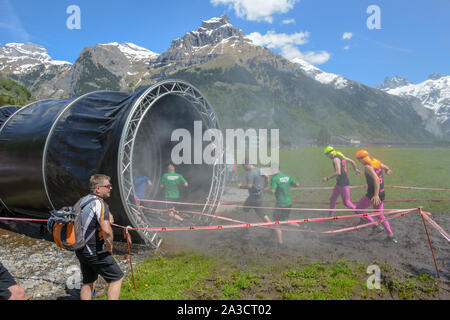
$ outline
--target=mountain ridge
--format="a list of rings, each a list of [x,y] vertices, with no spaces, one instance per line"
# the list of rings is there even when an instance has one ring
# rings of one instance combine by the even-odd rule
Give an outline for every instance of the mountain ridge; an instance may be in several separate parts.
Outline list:
[[[27,86],[37,97],[58,99],[98,90],[134,91],[162,80],[173,77],[187,80],[198,86],[225,121],[227,126],[256,127],[278,126],[283,129],[291,142],[295,143],[295,136],[301,135],[310,139],[324,126],[330,127],[332,133],[365,136],[381,136],[394,139],[431,139],[442,136],[439,126],[433,119],[433,111],[422,107],[420,101],[402,98],[364,85],[338,75],[328,73],[302,60],[290,61],[266,48],[256,45],[239,29],[230,24],[227,15],[202,22],[199,28],[173,40],[169,49],[159,55],[149,50],[130,43],[119,44],[115,42],[83,48],[75,64],[54,66],[62,69],[49,69],[45,61],[22,74],[9,73],[9,77]],[[5,69],[4,60],[0,54],[0,70]],[[372,128],[372,132],[364,130],[365,126]],[[412,125],[423,130],[413,130]]]

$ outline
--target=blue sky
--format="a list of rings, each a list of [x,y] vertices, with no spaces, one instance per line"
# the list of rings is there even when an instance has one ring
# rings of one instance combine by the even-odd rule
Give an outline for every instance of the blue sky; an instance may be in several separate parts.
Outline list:
[[[266,46],[290,59],[298,56],[311,62],[324,71],[335,73],[370,86],[376,86],[387,76],[401,75],[416,83],[423,82],[431,72],[440,72],[446,75],[450,74],[450,18],[450,1],[446,0],[298,0],[189,0],[156,1],[130,0],[125,1],[87,0],[0,0],[0,41],[2,45],[12,42],[31,42],[44,46],[53,59],[74,62],[83,48],[99,43],[120,42],[131,42],[158,53],[166,51],[173,40],[200,27],[201,21],[227,14],[231,24],[241,29],[248,35],[257,36]],[[81,30],[69,30],[65,23],[70,15],[65,12],[70,5],[77,5],[81,11]],[[366,12],[370,5],[375,5],[379,8],[381,29],[368,29],[367,20],[371,20],[374,11]]]

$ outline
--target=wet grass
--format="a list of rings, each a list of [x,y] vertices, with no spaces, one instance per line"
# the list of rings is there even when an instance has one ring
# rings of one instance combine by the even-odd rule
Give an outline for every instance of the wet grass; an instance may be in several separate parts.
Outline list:
[[[433,277],[427,274],[417,276],[405,275],[386,265],[381,265],[381,289],[368,289],[367,284],[368,274],[366,265],[358,262],[343,259],[333,263],[306,263],[300,260],[274,265],[254,266],[238,265],[229,260],[197,254],[180,253],[170,257],[163,257],[159,255],[145,260],[135,271],[136,287],[134,291],[131,274],[127,275],[122,288],[121,299],[126,300],[285,300],[329,300],[380,299],[434,299],[439,296],[439,289]]]

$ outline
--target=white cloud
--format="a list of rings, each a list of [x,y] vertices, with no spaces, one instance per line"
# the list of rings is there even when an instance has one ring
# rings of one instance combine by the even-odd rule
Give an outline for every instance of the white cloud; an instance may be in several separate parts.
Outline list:
[[[349,50],[350,48],[349,44],[348,46],[347,44],[344,48],[344,50]]]
[[[295,19],[286,19],[282,21],[282,24],[292,24],[296,22]]]
[[[269,23],[273,23],[273,19],[272,15],[282,13],[286,13],[291,10],[294,6],[300,0],[210,0],[211,3],[216,6],[219,5],[228,5],[229,9],[233,9],[238,17],[252,21],[264,21]]]
[[[263,35],[257,32],[254,32],[247,36],[255,45],[264,46],[273,50],[279,50],[282,56],[291,61],[298,59],[304,60],[312,64],[322,64],[326,62],[330,59],[331,55],[327,51],[315,52],[313,51],[303,52],[297,47],[308,42],[309,34],[308,32],[301,32],[292,34],[291,35],[283,33],[277,34],[273,30]]]
[[[345,40],[349,40],[353,37],[353,33],[351,32],[347,32],[343,33],[342,39]]]
[[[277,34],[272,30],[263,35],[258,32],[254,32],[246,36],[255,44],[261,46],[265,46],[271,49],[279,49],[287,45],[300,45],[304,44],[308,42],[309,32],[301,32],[288,35],[289,34],[281,33]]]
[[[322,64],[326,62],[331,58],[331,54],[326,51],[316,52],[312,51],[302,52],[299,49],[298,52],[294,58],[289,60],[293,61],[299,59],[301,59],[309,63],[314,65],[318,65]]]

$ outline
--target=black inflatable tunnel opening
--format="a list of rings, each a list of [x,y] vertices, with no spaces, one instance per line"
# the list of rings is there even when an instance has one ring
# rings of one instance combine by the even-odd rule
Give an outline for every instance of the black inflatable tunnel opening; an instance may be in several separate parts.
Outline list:
[[[220,129],[216,115],[207,101],[196,88],[185,82],[176,80],[167,80],[133,94],[107,91],[94,92],[73,99],[39,101],[17,110],[6,117],[0,129],[0,202],[10,213],[29,216],[48,217],[48,211],[73,204],[81,197],[87,194],[89,178],[92,174],[101,173],[110,176],[113,186],[111,197],[107,201],[114,216],[116,224],[143,229],[168,225],[169,217],[160,210],[166,208],[165,204],[158,202],[164,200],[164,192],[159,187],[161,179],[171,161],[172,148],[180,141],[171,141],[172,132],[177,129],[186,129],[194,137],[194,123],[199,120],[202,124],[202,133],[209,129]],[[195,210],[205,214],[213,214],[219,202],[225,181],[224,166],[219,162],[215,165],[205,164],[182,164],[176,166],[176,171],[184,176],[189,183],[189,188],[182,193],[181,201],[203,203],[201,207],[196,206]],[[157,231],[142,230],[132,234],[136,240],[142,240],[154,247],[158,247],[161,241]],[[147,176],[154,184],[147,191],[146,198],[137,200],[135,182],[140,176]],[[185,217],[194,221],[208,222],[207,215]],[[194,143],[190,154],[194,155]]]

